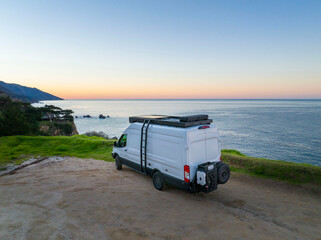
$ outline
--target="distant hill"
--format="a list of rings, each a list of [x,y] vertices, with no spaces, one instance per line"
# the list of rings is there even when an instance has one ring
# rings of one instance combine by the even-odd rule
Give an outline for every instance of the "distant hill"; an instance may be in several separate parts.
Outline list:
[[[32,88],[23,86],[16,84],[11,84],[0,81],[0,95],[6,95],[10,96],[13,100],[15,100],[34,103],[35,102],[49,100],[62,100],[64,99],[58,97],[42,91],[36,88]]]

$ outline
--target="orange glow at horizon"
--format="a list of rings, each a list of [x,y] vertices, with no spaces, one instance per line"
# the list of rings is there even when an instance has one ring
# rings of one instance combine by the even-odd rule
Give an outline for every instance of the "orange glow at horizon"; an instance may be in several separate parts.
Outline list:
[[[92,87],[73,89],[71,92],[70,88],[46,88],[46,91],[52,94],[65,99],[235,99],[270,98],[320,98],[320,90],[317,88],[306,87],[296,88],[268,86],[243,86],[242,89],[239,85],[233,86],[208,86],[204,85],[192,86],[185,87],[175,86],[170,87],[164,86],[158,86],[152,87],[152,86],[137,88],[133,87],[135,86],[123,87],[103,88]]]
[[[30,87],[34,87],[64,99],[280,99],[289,98],[321,99],[321,82],[318,74],[288,74],[290,75],[280,74],[274,76],[274,74],[245,74],[241,75],[233,74],[222,74],[212,75],[206,74],[177,76],[173,74],[163,75],[150,75],[148,74],[140,76],[127,74],[126,76],[117,76],[119,75],[105,77],[99,76],[95,77],[79,76],[47,76],[43,75],[36,78],[31,76],[22,80],[20,76],[13,78],[6,82],[10,83],[15,83]]]

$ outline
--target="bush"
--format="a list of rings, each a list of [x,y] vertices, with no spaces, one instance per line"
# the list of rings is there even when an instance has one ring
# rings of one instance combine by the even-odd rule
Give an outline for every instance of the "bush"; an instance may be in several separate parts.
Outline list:
[[[82,134],[86,136],[93,137],[91,136],[101,137],[105,139],[109,140],[109,138],[107,134],[101,131],[99,132],[93,131],[89,131],[91,132],[87,132],[84,134]]]
[[[72,156],[82,158],[91,158],[109,161],[113,161],[111,154],[113,147],[113,141],[97,137],[89,137],[81,135],[75,135],[73,136],[18,136],[0,137],[0,167],[2,167],[9,163],[19,164],[33,156]]]
[[[288,181],[294,183],[298,183],[302,184],[307,183],[311,183],[321,185],[321,169],[320,167],[307,164],[282,161],[276,160],[272,160],[261,158],[256,158],[247,156],[237,151],[233,150],[222,150],[222,160],[230,165],[232,171],[237,171],[263,177],[271,178]]]
[[[73,124],[72,110],[64,110],[55,106],[51,105],[39,108],[35,108],[29,103],[14,101],[9,97],[0,96],[0,136],[23,135],[36,135],[40,134],[49,135],[72,135],[73,129]],[[47,119],[49,122],[50,120],[49,128],[47,128],[51,131],[39,131],[39,125],[43,126],[42,121]],[[50,123],[56,123],[53,125]]]
[[[72,125],[68,123],[55,123],[55,127],[61,130],[62,134],[61,135],[71,136],[72,135],[72,131],[73,129]]]
[[[70,122],[54,122],[42,121],[40,124],[40,128],[39,135],[46,136],[71,136],[73,132],[73,124]]]
[[[30,135],[38,132],[39,125],[38,121],[39,115],[32,106],[28,103],[14,102],[9,98],[0,98],[0,136],[19,135]]]

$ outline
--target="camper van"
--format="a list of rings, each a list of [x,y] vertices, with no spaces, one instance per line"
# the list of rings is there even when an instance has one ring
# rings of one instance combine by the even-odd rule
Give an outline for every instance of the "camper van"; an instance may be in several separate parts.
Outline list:
[[[218,184],[223,184],[228,181],[230,174],[229,166],[221,161],[221,151],[219,141],[218,129],[206,115],[196,115],[180,117],[176,116],[155,115],[139,116],[129,117],[130,124],[120,137],[118,141],[114,143],[112,155],[115,160],[116,169],[121,170],[123,164],[141,173],[152,176],[154,187],[158,190],[163,190],[167,184],[181,188],[191,192],[210,192],[216,189]]]

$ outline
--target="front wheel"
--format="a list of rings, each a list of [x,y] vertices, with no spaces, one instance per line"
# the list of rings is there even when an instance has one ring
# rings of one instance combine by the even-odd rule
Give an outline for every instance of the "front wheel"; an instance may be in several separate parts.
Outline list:
[[[121,170],[122,168],[122,164],[120,159],[118,155],[115,157],[115,165],[117,170]]]
[[[164,178],[161,172],[157,171],[158,172],[155,172],[152,176],[154,186],[157,190],[162,191],[165,187],[165,183]]]

